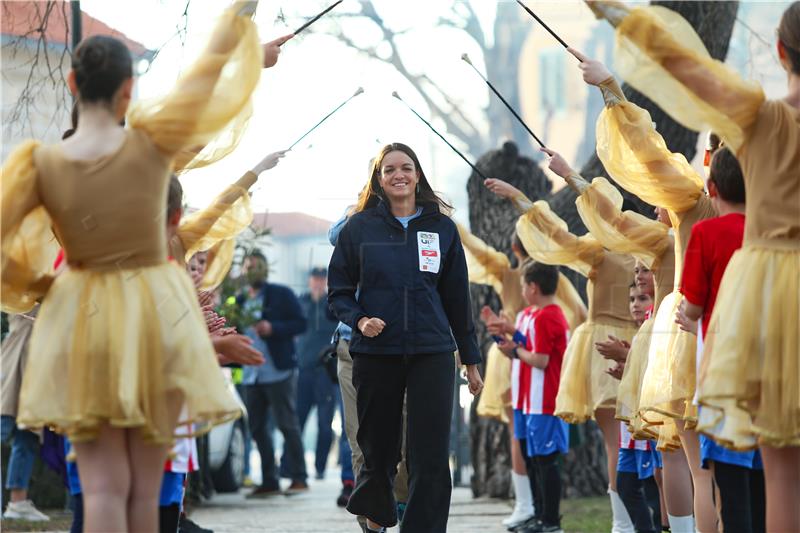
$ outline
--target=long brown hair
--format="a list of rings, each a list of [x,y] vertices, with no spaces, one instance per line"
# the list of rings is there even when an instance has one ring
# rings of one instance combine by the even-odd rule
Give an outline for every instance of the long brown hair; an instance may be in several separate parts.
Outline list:
[[[382,163],[386,155],[394,151],[400,151],[410,157],[419,175],[419,181],[415,196],[416,204],[429,203],[436,203],[442,213],[449,214],[453,208],[439,196],[435,192],[430,185],[421,167],[418,157],[410,147],[402,143],[392,143],[384,146],[373,160],[371,167],[369,182],[362,190],[359,196],[358,202],[354,212],[359,212],[377,205],[382,201],[389,202],[380,184],[380,176]]]

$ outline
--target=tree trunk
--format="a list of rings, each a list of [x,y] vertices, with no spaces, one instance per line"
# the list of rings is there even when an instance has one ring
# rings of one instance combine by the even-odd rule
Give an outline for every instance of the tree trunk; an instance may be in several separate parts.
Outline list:
[[[579,235],[587,232],[576,211],[574,191],[566,187],[550,196],[550,184],[540,168],[529,159],[515,156],[507,148],[486,153],[478,162],[478,166],[485,175],[500,177],[516,186],[533,200],[548,198],[552,209],[567,222],[571,231]],[[470,427],[474,472],[472,487],[474,494],[507,497],[510,493],[510,459],[507,428],[498,422],[477,417],[473,407]],[[571,427],[571,437],[576,444],[565,458],[563,472],[565,493],[568,497],[604,494],[607,486],[606,463],[602,435],[594,422]],[[471,231],[493,247],[510,255],[510,238],[518,214],[506,204],[486,191],[477,175],[473,172],[467,184]],[[722,59],[726,56],[739,2],[696,2],[653,2],[678,12],[695,28],[713,57]],[[670,149],[683,154],[690,160],[695,156],[698,134],[679,125],[654,104],[629,86],[624,85],[623,89],[631,101],[648,110]],[[471,286],[474,317],[483,304],[499,309],[499,301],[492,289],[482,286]],[[597,176],[608,176],[594,151],[580,171],[589,180]],[[652,217],[654,208],[623,190],[627,208]],[[494,117],[490,107],[493,138],[507,131],[507,119],[515,120],[506,112]],[[508,62],[495,61],[487,53],[487,67],[491,80],[503,79],[502,74],[493,71]],[[478,323],[479,342],[485,354],[491,342],[482,324]],[[515,88],[497,86],[512,104],[518,103],[518,92]],[[585,279],[566,268],[566,273],[585,295]],[[505,3],[500,3],[497,10],[499,20]],[[522,137],[514,136],[522,144]]]

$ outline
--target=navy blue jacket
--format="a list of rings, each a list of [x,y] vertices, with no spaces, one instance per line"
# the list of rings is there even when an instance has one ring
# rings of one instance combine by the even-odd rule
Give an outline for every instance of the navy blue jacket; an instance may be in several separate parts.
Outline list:
[[[261,318],[272,323],[272,334],[264,339],[266,342],[275,367],[279,370],[285,370],[297,367],[297,360],[294,337],[304,332],[307,327],[307,322],[298,300],[293,291],[289,287],[269,283],[265,283],[260,292],[262,300],[262,309]]]
[[[391,213],[384,202],[352,216],[341,231],[330,262],[328,276],[330,306],[337,318],[354,329],[349,349],[354,353],[404,355],[440,353],[458,350],[462,364],[475,364],[481,361],[472,317],[465,255],[454,221],[441,213],[436,204],[425,204],[420,216],[410,221],[407,231]],[[439,263],[437,272],[423,270],[421,253],[430,251],[420,250],[420,243],[431,243],[425,233],[432,234],[438,243]],[[380,335],[372,338],[364,337],[356,326],[362,317],[380,318],[387,324]]]

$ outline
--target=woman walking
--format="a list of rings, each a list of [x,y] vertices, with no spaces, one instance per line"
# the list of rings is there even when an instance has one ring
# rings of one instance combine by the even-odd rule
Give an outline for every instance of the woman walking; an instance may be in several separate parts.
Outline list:
[[[478,395],[483,384],[476,364],[481,361],[471,313],[466,261],[455,223],[448,217],[450,207],[433,192],[411,147],[395,142],[384,147],[374,161],[368,186],[363,190],[354,214],[342,229],[329,267],[329,300],[336,317],[353,328],[350,350],[353,357],[353,382],[357,391],[358,439],[365,461],[348,505],[349,512],[368,517],[368,531],[381,531],[398,523],[391,482],[400,458],[403,399],[407,398],[407,463],[409,478],[409,496],[402,526],[406,532],[446,532],[451,490],[448,456],[455,372],[454,350],[458,349],[461,363],[465,364],[470,391]]]

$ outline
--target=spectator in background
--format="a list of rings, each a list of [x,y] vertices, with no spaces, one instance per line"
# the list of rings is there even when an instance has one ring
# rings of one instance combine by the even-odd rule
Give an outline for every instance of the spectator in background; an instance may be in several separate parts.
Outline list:
[[[309,291],[300,297],[300,303],[307,321],[308,326],[306,330],[298,339],[299,374],[297,396],[297,409],[301,431],[303,430],[312,407],[316,407],[318,432],[317,437],[315,463],[317,479],[324,479],[325,469],[333,438],[332,421],[338,402],[338,386],[331,378],[320,360],[320,353],[331,344],[331,338],[339,322],[328,309],[327,290],[327,268],[313,268],[310,273],[308,285]]]
[[[9,321],[9,334],[2,344],[2,366],[0,388],[2,395],[1,439],[3,443],[13,439],[7,470],[6,488],[10,491],[10,501],[3,516],[7,519],[19,519],[29,521],[48,521],[49,517],[37,509],[28,497],[28,489],[35,460],[39,447],[39,438],[37,434],[17,427],[16,421],[21,383],[28,354],[28,345],[35,317],[38,311],[38,305],[26,315],[12,315]]]
[[[277,426],[285,438],[284,451],[291,467],[290,476],[292,482],[286,492],[290,494],[308,490],[307,479],[300,428],[296,408],[298,373],[294,337],[306,331],[306,321],[298,300],[290,288],[267,282],[268,267],[266,257],[258,251],[253,251],[245,258],[244,269],[249,285],[249,294],[240,296],[240,306],[247,306],[247,299],[261,307],[260,319],[245,333],[254,340],[253,346],[261,351],[266,359],[263,365],[256,367],[246,367],[242,381],[251,432],[261,455],[262,483],[249,496],[254,498],[271,496],[281,493],[275,461],[275,454],[271,435],[268,429],[268,417],[271,409]]]

